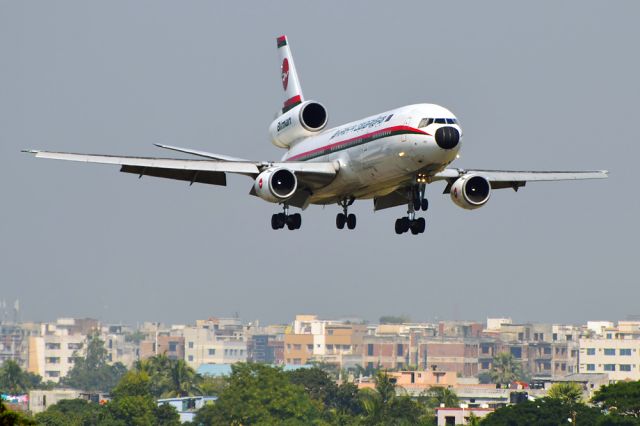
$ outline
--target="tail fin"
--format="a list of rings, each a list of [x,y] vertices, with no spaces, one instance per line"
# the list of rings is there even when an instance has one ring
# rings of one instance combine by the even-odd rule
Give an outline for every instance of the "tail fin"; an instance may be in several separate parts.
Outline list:
[[[281,63],[281,71],[282,83],[285,94],[285,99],[282,113],[286,112],[304,101],[304,99],[296,70],[288,42],[287,37],[283,35],[277,38],[277,43],[279,56]]]

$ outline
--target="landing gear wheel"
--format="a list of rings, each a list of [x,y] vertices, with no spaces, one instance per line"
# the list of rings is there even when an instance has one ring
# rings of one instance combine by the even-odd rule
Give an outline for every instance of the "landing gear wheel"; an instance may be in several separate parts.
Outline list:
[[[336,225],[338,229],[343,229],[347,220],[346,216],[342,213],[338,213],[336,217]]]
[[[416,220],[417,225],[416,225],[418,229],[418,233],[424,233],[426,226],[426,222],[424,218],[422,217]]]
[[[398,218],[395,222],[395,233],[399,235],[403,233],[402,220],[402,218]]]
[[[424,211],[428,210],[429,203],[427,199],[425,198],[423,198],[421,202],[421,209]]]
[[[356,226],[356,218],[355,214],[349,214],[347,217],[347,225],[348,229],[353,230]]]
[[[273,214],[271,218],[271,226],[273,230],[275,230],[279,229],[278,216],[277,214]]]
[[[413,201],[414,209],[415,210],[417,211],[420,210],[421,206],[421,202],[420,198],[415,197]]]
[[[299,229],[301,225],[301,215],[298,213],[288,216],[286,220],[288,229],[291,230]]]

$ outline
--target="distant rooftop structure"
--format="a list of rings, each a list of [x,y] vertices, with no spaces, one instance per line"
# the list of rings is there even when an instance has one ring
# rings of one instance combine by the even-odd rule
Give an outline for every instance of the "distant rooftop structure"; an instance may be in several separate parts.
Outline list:
[[[201,364],[198,368],[196,372],[201,375],[206,375],[216,377],[223,376],[227,376],[231,374],[232,370],[232,364]],[[282,367],[284,371],[291,371],[303,368],[311,368],[314,366],[309,364],[303,365],[290,365],[276,366],[278,367]]]

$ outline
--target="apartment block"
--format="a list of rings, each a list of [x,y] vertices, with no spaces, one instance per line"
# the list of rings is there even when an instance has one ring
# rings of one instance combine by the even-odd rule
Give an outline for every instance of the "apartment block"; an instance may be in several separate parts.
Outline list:
[[[336,321],[320,320],[314,315],[297,315],[291,330],[284,335],[284,358],[286,364],[300,365],[305,364],[312,360],[335,364],[341,367],[353,365],[359,361],[363,343],[363,337],[366,332],[366,326],[361,324],[355,324]]]
[[[611,329],[611,333],[605,331],[605,336],[610,335],[612,338],[588,338],[580,339],[579,360],[579,367],[580,373],[607,373],[611,381],[628,380],[640,380],[640,339],[624,337],[625,338],[614,338],[616,332]]]
[[[79,329],[72,327],[62,327],[58,328],[55,324],[42,324],[42,332],[41,336],[33,336],[29,337],[29,356],[28,371],[42,376],[44,381],[58,382],[61,378],[65,377],[68,372],[73,366],[76,359],[85,355],[86,345],[86,334],[69,334],[70,331],[74,331]]]
[[[242,329],[238,332],[231,332],[227,329],[226,331],[217,324],[206,321],[202,321],[193,326],[185,327],[182,331],[185,343],[184,352],[185,359],[188,365],[195,369],[204,364],[229,364],[239,362],[243,362],[247,360],[247,344],[244,339]]]

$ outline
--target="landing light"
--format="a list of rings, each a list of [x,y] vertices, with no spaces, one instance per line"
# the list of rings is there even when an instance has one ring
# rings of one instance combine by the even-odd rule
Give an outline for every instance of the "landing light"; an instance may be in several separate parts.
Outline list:
[[[405,154],[405,152],[400,152],[398,155],[401,157],[403,157]]]
[[[460,156],[458,153],[456,156],[456,159],[459,159],[460,157]]]

